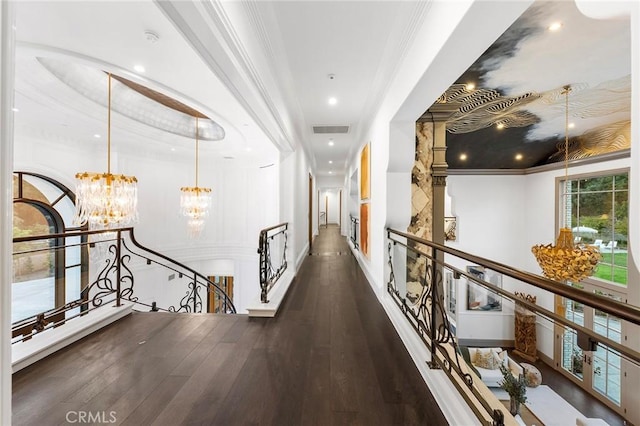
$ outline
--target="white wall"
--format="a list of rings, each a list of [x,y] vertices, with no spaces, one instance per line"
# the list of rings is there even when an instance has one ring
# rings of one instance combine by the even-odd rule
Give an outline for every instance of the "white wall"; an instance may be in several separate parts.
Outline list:
[[[456,175],[447,177],[447,192],[451,198],[451,211],[458,219],[457,241],[446,243],[451,247],[537,274],[541,271],[530,249],[535,244],[555,242],[556,231],[556,177],[564,177],[564,169],[519,176],[502,175],[498,176]],[[509,340],[513,339],[513,322],[511,309],[505,309],[504,313],[474,312],[466,311],[466,282],[461,278],[458,289],[458,326],[457,333],[459,338]],[[504,278],[503,287],[510,291],[523,291],[537,296],[537,304],[551,310],[555,308],[551,293]],[[632,163],[629,158],[570,168],[570,175],[605,170],[614,170],[627,167]],[[539,321],[538,326],[538,347],[546,356],[553,357],[553,327],[548,321]],[[462,269],[466,267],[465,262],[448,257],[446,261]],[[638,225],[638,215],[630,214],[630,228]],[[638,268],[631,260],[630,269]]]
[[[344,176],[340,175],[334,175],[330,176],[324,175],[322,176],[318,176],[317,181],[317,185],[319,190],[328,189],[336,189],[343,188],[344,184]]]
[[[311,172],[313,178],[312,189],[312,212],[311,216],[312,226],[312,235],[317,235],[318,231],[318,223],[317,184],[316,179],[313,175],[309,161],[304,151],[300,147],[293,153],[288,155],[285,161],[287,165],[287,173],[280,176],[281,181],[280,185],[288,186],[287,179],[291,180],[293,184],[290,190],[292,209],[289,214],[291,226],[290,242],[292,250],[288,259],[291,259],[296,271],[301,265],[309,249],[308,233],[309,217],[309,175]]]
[[[525,220],[525,215],[517,212],[526,204],[528,194],[524,190],[526,176],[448,176],[447,181],[447,193],[451,198],[451,214],[457,217],[457,241],[447,242],[448,246],[510,265],[519,265],[522,261],[522,257],[531,253],[524,243],[528,224]],[[503,304],[503,312],[475,311],[466,309],[467,293],[467,280],[462,278],[458,281],[457,338],[465,339],[513,340],[513,310],[511,305]],[[464,271],[470,263],[447,255],[446,261]],[[516,290],[514,283],[503,276],[503,288],[512,291]]]

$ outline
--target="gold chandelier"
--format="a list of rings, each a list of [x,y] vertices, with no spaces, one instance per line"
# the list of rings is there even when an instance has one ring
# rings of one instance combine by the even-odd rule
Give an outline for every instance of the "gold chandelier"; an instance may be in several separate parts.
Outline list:
[[[570,228],[566,225],[560,229],[555,247],[551,244],[543,245],[539,244],[532,247],[532,251],[543,272],[545,277],[558,281],[567,281],[577,282],[592,275],[593,270],[601,259],[601,255],[595,246],[582,245],[574,246],[574,238]],[[565,95],[565,186],[568,181],[568,130],[569,124],[568,97],[572,87],[566,85],[561,93]]]
[[[195,174],[195,187],[181,187],[181,193],[180,208],[181,214],[188,219],[187,225],[190,236],[195,237],[199,236],[204,228],[205,220],[208,216],[211,203],[211,188],[198,187],[198,156],[199,142],[198,117],[196,117],[196,141]]]
[[[108,72],[108,112],[107,135],[107,173],[84,172],[76,174],[76,209],[73,221],[78,225],[88,224],[89,230],[111,229],[125,226],[136,222],[138,218],[137,205],[137,180],[135,176],[115,175],[111,173],[111,83],[112,75]]]

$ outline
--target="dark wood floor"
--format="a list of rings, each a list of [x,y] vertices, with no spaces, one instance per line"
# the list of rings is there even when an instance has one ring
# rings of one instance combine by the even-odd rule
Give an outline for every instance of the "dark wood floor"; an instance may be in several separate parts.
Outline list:
[[[542,374],[543,379],[542,383],[547,385],[584,415],[589,418],[599,418],[604,420],[611,426],[625,426],[625,420],[614,411],[585,391],[580,388],[566,377],[539,359],[535,364]],[[513,354],[514,359],[521,362],[529,362],[524,360]]]
[[[198,315],[158,313],[136,313],[15,374],[13,378],[13,424],[18,425],[57,425],[78,420],[78,412],[97,414],[106,422],[115,418],[118,424],[135,425],[258,425],[412,425],[446,425],[446,421],[357,265],[337,227],[328,226],[313,243],[313,255],[307,257],[277,317],[273,319],[250,319],[245,316]]]

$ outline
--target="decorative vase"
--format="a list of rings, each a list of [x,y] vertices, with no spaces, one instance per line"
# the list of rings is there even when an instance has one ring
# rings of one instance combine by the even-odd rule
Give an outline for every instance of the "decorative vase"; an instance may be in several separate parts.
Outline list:
[[[510,408],[509,410],[511,415],[515,416],[519,414],[520,414],[520,403],[516,398],[512,397],[510,399]]]

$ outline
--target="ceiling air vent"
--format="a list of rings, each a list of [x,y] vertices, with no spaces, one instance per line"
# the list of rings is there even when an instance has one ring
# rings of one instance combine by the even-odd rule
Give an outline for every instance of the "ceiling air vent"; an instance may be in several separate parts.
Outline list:
[[[313,126],[313,133],[316,134],[345,134],[349,132],[349,126],[345,125],[341,126]]]

